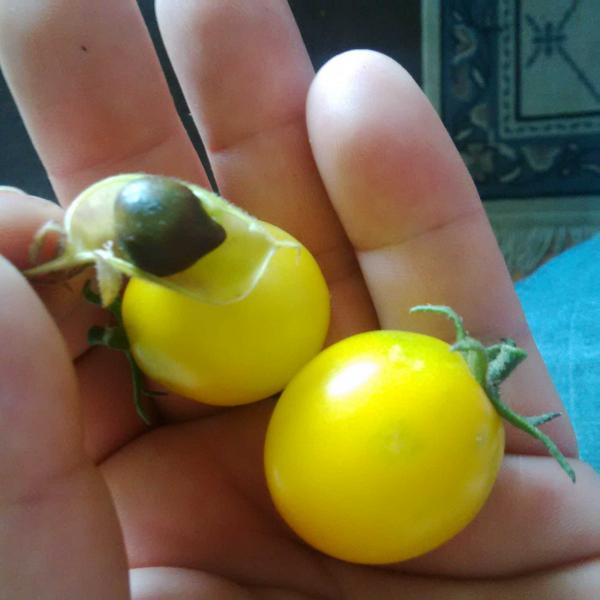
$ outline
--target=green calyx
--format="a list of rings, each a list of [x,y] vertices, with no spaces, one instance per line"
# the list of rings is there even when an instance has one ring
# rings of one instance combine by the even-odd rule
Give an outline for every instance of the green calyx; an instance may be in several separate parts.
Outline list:
[[[510,339],[505,339],[497,344],[485,346],[478,340],[468,335],[461,317],[449,307],[438,305],[420,305],[412,308],[411,313],[421,312],[442,314],[452,321],[455,328],[456,340],[451,349],[460,353],[465,359],[474,377],[485,391],[488,398],[500,416],[514,426],[539,440],[556,460],[574,484],[576,476],[574,471],[553,440],[538,427],[562,415],[560,412],[552,412],[534,416],[524,416],[515,412],[500,399],[500,385],[527,356],[527,352]]]

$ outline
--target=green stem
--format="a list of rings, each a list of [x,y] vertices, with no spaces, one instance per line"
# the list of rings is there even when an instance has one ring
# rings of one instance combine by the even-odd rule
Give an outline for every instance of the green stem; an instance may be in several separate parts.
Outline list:
[[[469,336],[465,329],[462,318],[449,307],[438,305],[420,305],[412,308],[410,312],[424,312],[442,314],[451,320],[455,327],[456,341],[452,347],[452,351],[457,351],[462,354],[474,377],[482,387],[490,401],[499,415],[514,426],[530,435],[542,443],[567,474],[573,483],[577,480],[574,471],[553,440],[537,427],[561,415],[558,411],[534,416],[522,416],[511,409],[500,399],[499,386],[526,357],[528,353],[509,338],[500,343],[486,347],[479,341]]]
[[[24,270],[23,273],[26,277],[37,277],[59,271],[66,271],[76,267],[80,267],[86,264],[90,264],[94,261],[83,258],[76,258],[68,254],[63,254],[57,258],[33,267]]]
[[[464,326],[463,320],[454,310],[447,306],[441,305],[432,305],[431,304],[414,306],[410,311],[411,313],[418,312],[440,314],[451,320],[455,328],[456,341],[451,349],[461,352],[468,364],[473,375],[480,385],[484,388],[487,379],[488,361],[485,346],[478,340],[469,336]]]
[[[499,393],[495,386],[486,386],[486,392],[488,397],[496,410],[503,418],[514,426],[542,442],[552,456],[556,459],[574,484],[576,480],[576,476],[574,471],[553,440],[539,429],[536,425],[546,422],[560,415],[560,413],[548,413],[534,417],[525,417],[517,413],[511,409],[501,401]]]
[[[142,396],[149,396],[145,392],[143,384],[143,374],[132,355],[130,351],[123,351],[130,365],[132,380],[134,404],[138,415],[147,426],[151,426],[154,424],[154,420],[149,416],[142,401]]]
[[[411,308],[409,312],[411,313],[428,313],[441,314],[445,316],[453,322],[455,328],[456,340],[457,343],[463,340],[467,335],[462,318],[454,310],[447,306],[441,305],[426,304],[424,305],[418,305]]]
[[[538,426],[546,423],[558,417],[562,416],[562,412],[551,412],[545,413],[540,415],[527,417],[526,418],[529,423],[534,426]]]
[[[131,372],[134,405],[138,415],[147,426],[157,425],[158,419],[155,409],[151,417],[142,399],[144,397],[150,399],[156,395],[161,395],[161,392],[152,392],[145,389],[143,372],[137,364],[131,352],[129,342],[123,324],[121,312],[121,301],[118,297],[107,308],[114,317],[115,325],[111,327],[105,327],[95,326],[91,327],[88,333],[88,340],[91,345],[102,345],[111,349],[120,351],[126,356]],[[90,280],[83,286],[83,296],[91,303],[101,306],[101,296],[92,289]]]
[[[475,339],[468,336],[454,343],[451,350],[460,352],[465,359],[473,375],[479,384],[484,388],[487,380],[489,363],[486,350],[482,343]]]

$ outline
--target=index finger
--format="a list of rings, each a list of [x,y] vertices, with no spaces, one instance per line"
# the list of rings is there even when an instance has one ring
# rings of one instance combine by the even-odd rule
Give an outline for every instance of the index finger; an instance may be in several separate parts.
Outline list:
[[[306,49],[290,8],[285,0],[255,0],[248,2],[233,0],[169,0],[157,2],[157,17],[166,46],[193,116],[206,146],[208,156],[221,193],[256,216],[282,227],[300,240],[315,256],[329,285],[333,307],[330,339],[375,326],[376,319],[351,247],[330,203],[314,163],[307,137],[305,115],[306,93],[314,74]]]
[[[65,205],[84,188],[100,178],[120,172],[143,171],[173,176],[207,185],[207,179],[198,156],[178,116],[163,73],[141,14],[134,0],[84,0],[74,3],[67,0],[23,0],[17,3],[0,0],[0,65],[37,151],[46,169],[59,200]]]

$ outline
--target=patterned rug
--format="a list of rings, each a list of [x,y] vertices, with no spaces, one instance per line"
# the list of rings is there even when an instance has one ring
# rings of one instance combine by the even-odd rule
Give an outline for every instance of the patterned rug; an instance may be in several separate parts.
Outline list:
[[[546,259],[600,231],[600,60],[597,50],[600,46],[600,0],[423,0],[423,86],[444,121],[475,181],[512,273],[516,277],[528,274]]]

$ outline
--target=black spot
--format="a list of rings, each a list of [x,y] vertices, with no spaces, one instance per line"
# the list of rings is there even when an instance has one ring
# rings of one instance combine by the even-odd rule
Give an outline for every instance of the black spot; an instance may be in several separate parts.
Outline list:
[[[88,50],[87,46],[83,45],[80,46],[80,47],[83,52],[88,52]]]

